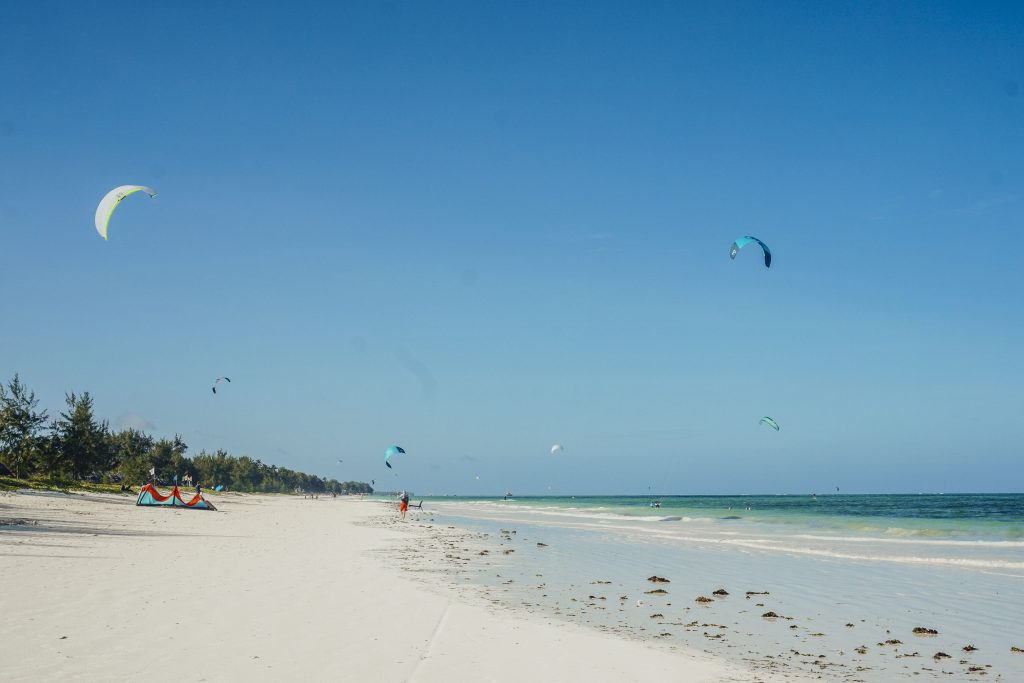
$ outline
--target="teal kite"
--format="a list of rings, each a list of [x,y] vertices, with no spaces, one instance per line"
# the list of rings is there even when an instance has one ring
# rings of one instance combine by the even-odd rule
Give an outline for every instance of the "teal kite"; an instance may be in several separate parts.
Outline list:
[[[385,465],[389,468],[393,468],[389,461],[392,456],[400,453],[405,455],[406,451],[402,447],[398,446],[389,446],[385,451],[385,455],[384,459]]]
[[[740,250],[746,245],[752,242],[756,242],[762,247],[764,255],[764,260],[766,268],[770,268],[772,257],[771,253],[767,245],[758,238],[751,236],[743,236],[735,240],[731,246],[730,257],[735,259]]]
[[[764,415],[759,422],[759,424],[765,424],[767,425],[776,431],[780,431],[780,428],[776,421],[770,417]]]

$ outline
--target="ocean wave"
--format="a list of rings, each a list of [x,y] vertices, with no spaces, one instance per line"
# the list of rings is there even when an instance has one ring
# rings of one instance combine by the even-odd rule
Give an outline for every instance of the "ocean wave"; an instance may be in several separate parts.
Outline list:
[[[514,505],[495,503],[487,501],[468,501],[464,503],[456,503],[458,507],[467,508],[504,514],[511,512],[520,513],[526,516],[531,515],[592,520],[627,521],[644,523],[677,521],[681,522],[712,521],[709,517],[670,516],[647,514],[626,514],[615,512],[609,507],[578,508],[573,507],[524,505]]]
[[[868,543],[882,543],[906,545],[943,546],[983,547],[1002,548],[1024,548],[1024,541],[983,540],[930,539],[906,537],[896,538],[853,536],[835,536],[811,534],[793,534],[791,538],[837,542]],[[940,535],[948,535],[948,532],[944,532]],[[911,537],[916,534],[906,534]]]
[[[950,566],[984,569],[1010,569],[1024,571],[1024,561],[1014,561],[1010,560],[944,557],[934,557],[895,555],[867,555],[804,547],[797,547],[777,544],[777,541],[766,539],[722,539],[720,543],[765,551],[770,551],[856,561],[885,562]]]
[[[740,538],[715,535],[680,533],[661,526],[632,527],[624,525],[601,526],[603,530],[616,530],[629,533],[643,532],[644,536],[653,539],[658,538],[673,544],[692,544],[733,547],[768,553],[791,554],[840,560],[874,562],[888,562],[906,564],[953,566],[974,569],[998,569],[1024,571],[1024,561],[990,558],[953,557],[888,554],[881,553],[869,554],[854,551],[807,546],[795,546],[787,542],[802,538],[806,540],[847,540],[842,538],[807,534],[765,538]],[[862,538],[866,542],[880,539]],[[896,538],[887,540],[898,542]]]

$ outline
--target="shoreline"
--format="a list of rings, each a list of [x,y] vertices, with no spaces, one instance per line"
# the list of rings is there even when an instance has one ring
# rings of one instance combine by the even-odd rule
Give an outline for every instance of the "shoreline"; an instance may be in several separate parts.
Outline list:
[[[0,526],[0,573],[5,577],[4,616],[0,633],[6,651],[25,654],[0,661],[0,676],[5,680],[177,680],[188,674],[201,680],[288,679],[401,681],[560,680],[618,681],[636,679],[707,681],[751,680],[749,673],[711,657],[668,652],[623,638],[491,607],[435,582],[416,582],[391,558],[424,545],[396,527],[392,505],[338,498],[303,499],[285,495],[210,495],[219,512],[137,508],[131,495],[21,491],[0,496],[0,519],[15,522]]]
[[[485,599],[515,611],[576,624],[664,648],[676,647],[708,653],[727,663],[748,667],[760,675],[784,672],[788,680],[823,677],[827,680],[1015,680],[1024,674],[1024,656],[1011,650],[1022,638],[1014,616],[1021,609],[1020,576],[990,569],[889,563],[884,557],[859,560],[800,555],[769,545],[736,546],[705,537],[707,528],[697,538],[650,531],[666,525],[639,522],[631,528],[620,520],[592,519],[587,523],[554,521],[551,516],[505,507],[488,517],[476,505],[428,504],[434,514],[423,519],[435,529],[454,527],[467,539],[460,544],[442,533],[433,541],[436,563],[448,563],[457,584],[469,584]],[[646,582],[652,574],[670,578],[665,596],[649,597],[646,590],[660,587]],[[936,628],[939,634],[923,636],[912,632],[916,627]],[[724,588],[732,595],[716,596],[713,591]],[[731,524],[724,533],[728,539],[736,532]],[[469,553],[467,540],[478,543]]]

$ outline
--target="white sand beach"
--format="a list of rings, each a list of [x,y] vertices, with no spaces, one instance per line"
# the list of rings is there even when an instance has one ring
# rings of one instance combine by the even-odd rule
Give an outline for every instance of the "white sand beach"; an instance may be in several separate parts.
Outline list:
[[[0,680],[9,681],[207,680],[494,681],[726,681],[765,680],[699,653],[674,652],[565,623],[554,622],[476,603],[439,582],[413,581],[395,566],[403,542],[415,553],[414,521],[396,529],[366,523],[393,510],[389,504],[354,499],[230,494],[209,496],[219,512],[135,507],[133,496],[20,492],[0,496],[0,576],[4,577],[0,605]]]

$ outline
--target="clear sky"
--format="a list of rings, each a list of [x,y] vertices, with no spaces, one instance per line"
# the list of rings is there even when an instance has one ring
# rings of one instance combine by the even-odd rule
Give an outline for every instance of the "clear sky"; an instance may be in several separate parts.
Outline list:
[[[424,493],[659,493],[1009,491],[1024,489],[1024,5],[1008,3],[361,2],[359,3],[12,3],[0,24],[0,377],[20,374],[53,414],[67,391],[92,391],[99,416],[160,435],[182,434],[192,451],[220,448],[300,470]],[[92,226],[95,205],[120,183],[152,185],[158,197],[132,196],[115,211],[105,243]],[[730,261],[732,239],[748,233],[765,240],[775,256],[767,271],[753,245]],[[391,473],[381,461],[391,443],[409,451]],[[218,374],[234,380],[214,397],[209,387]],[[776,418],[780,433],[757,424],[762,414]]]

